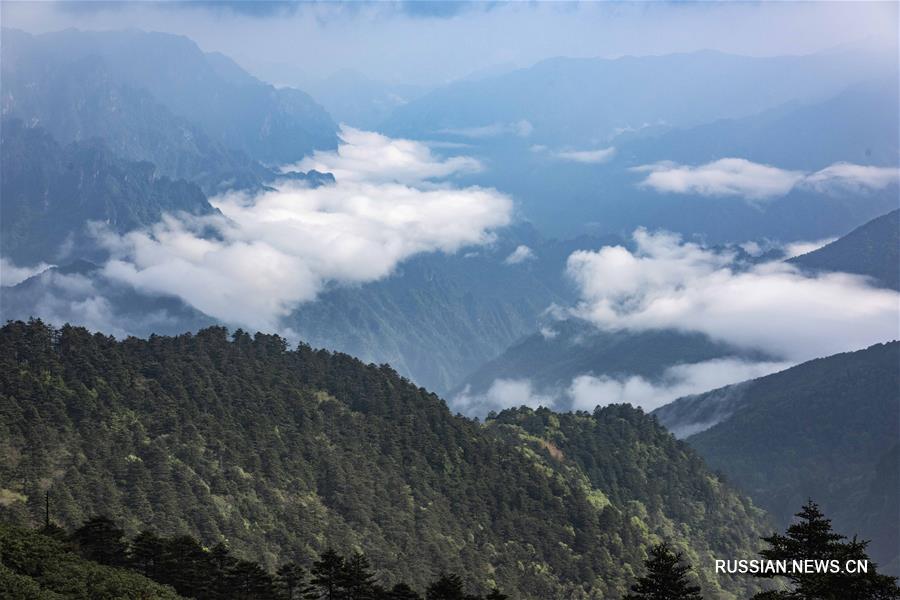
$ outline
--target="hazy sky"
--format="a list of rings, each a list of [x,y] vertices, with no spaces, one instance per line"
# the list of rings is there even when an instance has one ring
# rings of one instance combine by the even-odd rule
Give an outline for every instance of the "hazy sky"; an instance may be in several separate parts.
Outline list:
[[[484,3],[368,3],[168,2],[158,3],[2,2],[2,24],[36,33],[72,27],[84,29],[118,29],[130,27],[183,34],[193,38],[204,50],[225,52],[253,73],[274,83],[299,83],[306,77],[322,77],[346,69],[355,69],[374,79],[401,82],[435,84],[498,66],[526,66],[550,56],[600,56],[641,55],[710,49],[753,55],[807,53],[868,39],[880,43],[897,43],[898,3],[823,2],[783,3],[583,3],[554,2]]]

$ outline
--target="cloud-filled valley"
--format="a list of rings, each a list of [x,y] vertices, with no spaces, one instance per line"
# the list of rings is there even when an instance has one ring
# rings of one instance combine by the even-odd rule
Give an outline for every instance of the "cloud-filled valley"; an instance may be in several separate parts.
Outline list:
[[[439,180],[478,166],[476,162],[463,156],[444,160],[435,156],[422,144],[345,128],[342,142],[336,152],[318,152],[301,166],[334,172],[337,184],[314,188],[289,180],[278,181],[278,189],[251,195],[237,191],[210,199],[221,215],[207,216],[167,215],[153,227],[118,235],[98,226],[97,237],[112,256],[102,271],[107,278],[127,284],[146,294],[175,296],[204,313],[227,323],[266,330],[278,330],[278,320],[301,303],[312,300],[330,284],[361,284],[389,276],[401,261],[424,252],[455,252],[465,246],[483,244],[492,240],[491,230],[509,223],[512,200],[495,190],[472,187],[458,188]]]
[[[579,288],[581,299],[573,313],[603,329],[644,331],[658,329],[672,329],[701,333],[737,346],[759,350],[794,362],[866,346],[896,336],[900,296],[895,291],[873,287],[862,277],[843,273],[809,275],[784,262],[776,261],[747,266],[736,264],[734,253],[707,248],[664,232],[652,233],[639,228],[633,235],[635,250],[612,245],[596,251],[578,251],[569,256],[568,272]]]

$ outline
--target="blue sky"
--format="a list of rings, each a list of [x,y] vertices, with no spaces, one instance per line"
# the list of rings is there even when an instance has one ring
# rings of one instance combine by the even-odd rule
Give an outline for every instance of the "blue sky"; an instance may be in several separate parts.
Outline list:
[[[85,29],[117,29],[131,27],[190,35],[203,49],[225,52],[255,74],[275,83],[289,84],[351,68],[377,80],[435,85],[491,67],[526,66],[552,56],[600,56],[643,55],[711,49],[750,55],[804,54],[850,43],[897,44],[898,3],[825,2],[783,3],[575,3],[564,2],[418,3],[401,2],[357,3],[174,2],[154,3],[2,3],[3,25],[36,32],[75,27]]]

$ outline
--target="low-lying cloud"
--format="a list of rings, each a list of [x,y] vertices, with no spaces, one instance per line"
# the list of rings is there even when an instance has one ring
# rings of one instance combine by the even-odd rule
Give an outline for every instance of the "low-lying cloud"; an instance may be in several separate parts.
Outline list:
[[[464,247],[493,241],[492,229],[508,224],[512,207],[511,199],[494,190],[475,187],[460,189],[434,181],[471,167],[470,158],[442,159],[433,155],[423,144],[345,129],[341,146],[333,153],[318,153],[300,166],[335,172],[337,184],[311,189],[301,182],[281,181],[278,189],[257,194],[231,193],[210,200],[222,215],[202,217],[168,214],[152,228],[117,235],[101,229],[97,235],[112,256],[102,271],[107,278],[126,283],[147,294],[175,296],[205,314],[228,323],[264,330],[278,329],[279,319],[332,284],[361,284],[388,276],[400,262],[416,254],[437,251],[451,253]]]
[[[451,135],[469,138],[474,140],[485,139],[507,136],[514,136],[523,138],[527,138],[533,133],[534,127],[530,121],[523,119],[515,122],[497,122],[485,125],[479,126],[452,128],[444,128],[434,132],[438,134]]]
[[[643,331],[672,329],[706,334],[713,339],[756,350],[793,362],[864,347],[900,336],[900,293],[870,286],[863,277],[842,273],[829,273],[811,276],[779,260],[744,268],[735,263],[735,255],[684,242],[677,236],[669,233],[651,233],[639,228],[634,234],[635,251],[616,245],[593,251],[577,251],[568,258],[567,271],[579,288],[581,300],[571,312],[603,329]]]
[[[12,261],[5,258],[0,258],[0,286],[14,286],[31,277],[40,273],[53,266],[43,262],[33,266],[20,267],[15,265]]]
[[[595,407],[618,403],[628,403],[649,412],[678,398],[711,390],[773,373],[790,367],[794,363],[781,361],[765,361],[755,362],[730,356],[701,362],[674,365],[665,370],[659,379],[652,380],[639,376],[616,376],[586,374],[575,377],[567,387],[556,389],[539,389],[529,378],[497,378],[483,393],[474,393],[469,386],[451,400],[454,410],[477,416],[513,407],[526,406],[533,408],[541,406],[560,411],[579,410],[592,411]]]
[[[848,191],[856,193],[882,189],[898,181],[900,171],[896,168],[868,166],[845,163],[837,163],[813,173],[784,169],[739,158],[723,158],[700,166],[682,165],[668,161],[636,167],[631,170],[648,174],[640,185],[663,193],[692,194],[706,196],[731,196],[757,201],[766,200],[786,195],[796,188],[812,189],[820,193]]]
[[[573,162],[588,164],[600,164],[609,161],[615,154],[615,147],[593,150],[576,150],[558,151],[554,153],[554,156],[560,159]]]
[[[732,358],[721,358],[698,363],[675,365],[665,371],[660,381],[651,381],[639,376],[620,378],[601,376],[583,375],[575,378],[568,390],[573,410],[592,410],[597,406],[603,406],[614,403],[629,403],[649,412],[680,397],[707,391],[735,383],[764,376],[793,366],[788,362],[753,362]]]
[[[365,131],[342,125],[339,134],[341,142],[336,151],[317,151],[311,156],[285,169],[305,171],[313,170],[332,173],[339,183],[362,182],[374,183],[385,182],[395,182],[415,184],[437,179],[445,179],[454,175],[481,171],[482,165],[478,160],[465,156],[439,157],[434,154],[428,145],[417,141],[390,138],[379,133]]]
[[[504,263],[510,265],[519,264],[526,261],[535,259],[536,257],[531,248],[526,245],[520,245],[504,259]]]

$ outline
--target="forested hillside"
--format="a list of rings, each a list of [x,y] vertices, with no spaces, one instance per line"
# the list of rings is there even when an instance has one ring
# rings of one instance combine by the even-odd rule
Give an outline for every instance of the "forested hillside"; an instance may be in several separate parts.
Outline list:
[[[691,425],[714,425],[686,439],[713,468],[720,470],[784,525],[790,520],[795,506],[812,496],[833,516],[836,528],[872,540],[871,554],[889,572],[898,572],[897,470],[900,433],[900,342],[893,342],[804,363],[788,370],[728,388],[676,401],[654,412],[667,427],[689,431]]]
[[[366,365],[348,356],[301,347],[290,351],[282,337],[207,329],[193,335],[119,341],[78,328],[51,329],[41,323],[12,322],[0,330],[0,430],[2,519],[25,523],[42,522],[44,491],[51,492],[51,518],[69,528],[103,512],[117,519],[130,535],[149,525],[164,535],[191,533],[207,545],[227,540],[237,557],[259,561],[270,570],[288,559],[307,564],[330,546],[343,553],[363,550],[383,579],[400,577],[421,590],[439,570],[459,573],[478,586],[499,586],[515,598],[610,598],[624,590],[652,543],[666,538],[695,556],[709,598],[746,598],[748,580],[713,579],[709,556],[751,555],[764,528],[759,512],[712,474],[686,445],[675,441],[642,412],[621,405],[561,419],[562,425],[535,429],[526,413],[505,415],[487,426],[450,414],[440,398],[410,384],[386,366]]]
[[[839,271],[858,274],[870,277],[875,284],[900,291],[900,210],[895,210],[887,214],[872,220],[833,242],[812,252],[793,258],[789,262],[813,271]]]

